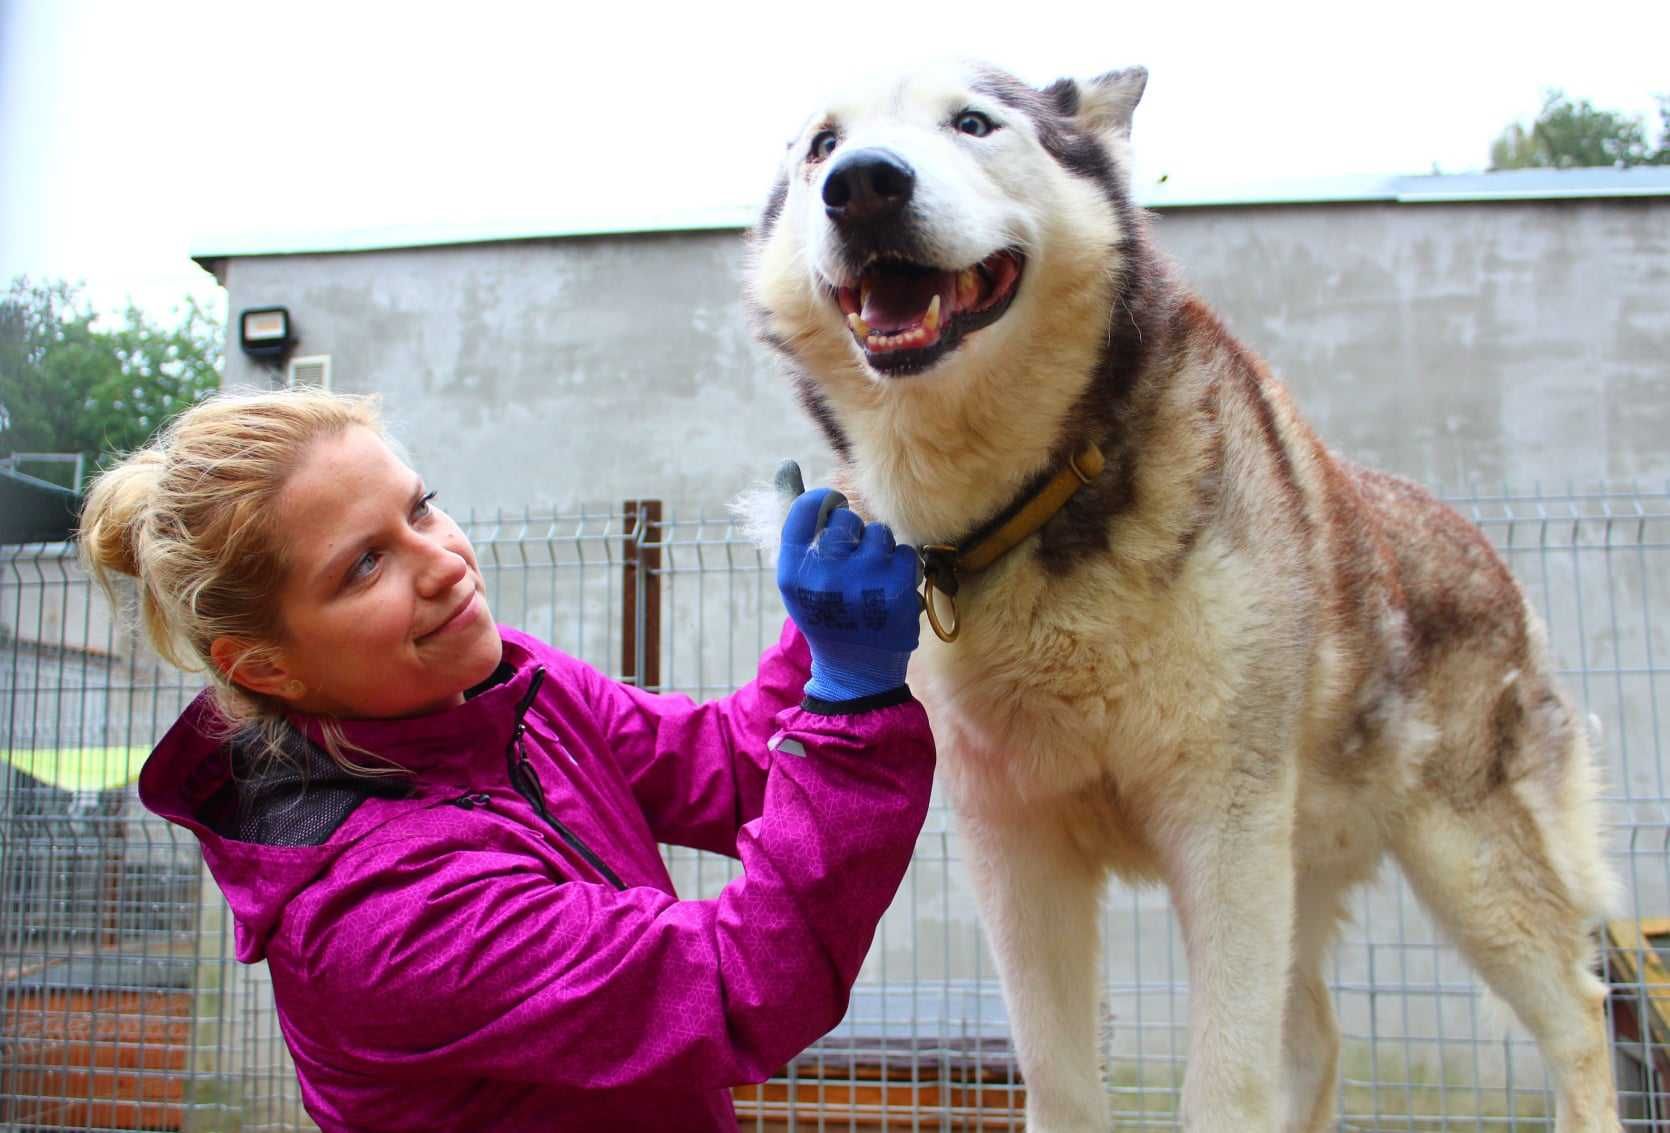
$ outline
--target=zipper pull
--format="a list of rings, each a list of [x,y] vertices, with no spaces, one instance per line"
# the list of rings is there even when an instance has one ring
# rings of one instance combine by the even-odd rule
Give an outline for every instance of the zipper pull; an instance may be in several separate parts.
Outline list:
[[[523,794],[542,817],[548,817],[547,804],[544,797],[542,780],[528,757],[525,745],[519,740],[516,745],[516,759],[511,768],[512,774],[512,784]]]
[[[451,800],[453,804],[465,810],[470,810],[476,807],[488,807],[491,801],[490,795],[483,793],[468,793]]]

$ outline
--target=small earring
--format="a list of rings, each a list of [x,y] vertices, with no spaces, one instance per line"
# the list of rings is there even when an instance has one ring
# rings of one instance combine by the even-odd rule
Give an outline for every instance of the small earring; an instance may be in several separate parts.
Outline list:
[[[298,680],[293,679],[288,681],[285,687],[286,693],[293,696],[298,696],[306,691],[306,686]]]

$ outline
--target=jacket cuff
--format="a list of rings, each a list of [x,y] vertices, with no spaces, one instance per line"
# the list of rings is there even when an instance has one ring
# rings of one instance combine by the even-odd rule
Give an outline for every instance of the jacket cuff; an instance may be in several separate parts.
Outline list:
[[[913,697],[908,685],[901,685],[895,689],[863,697],[843,700],[826,700],[809,695],[804,698],[801,706],[805,711],[819,715],[834,716],[852,715],[898,705],[911,701]]]

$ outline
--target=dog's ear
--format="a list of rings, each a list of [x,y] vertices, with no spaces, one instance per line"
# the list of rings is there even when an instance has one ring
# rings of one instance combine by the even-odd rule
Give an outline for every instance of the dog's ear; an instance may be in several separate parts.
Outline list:
[[[1146,86],[1148,74],[1144,67],[1132,67],[1106,73],[1085,83],[1070,79],[1059,80],[1044,91],[1060,114],[1073,120],[1087,132],[1099,135],[1110,134],[1128,138],[1131,131],[1132,117]]]

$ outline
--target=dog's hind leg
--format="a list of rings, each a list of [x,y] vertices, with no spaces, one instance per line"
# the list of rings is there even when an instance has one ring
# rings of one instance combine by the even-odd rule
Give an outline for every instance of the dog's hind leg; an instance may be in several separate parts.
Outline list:
[[[1029,1133],[1106,1133],[1110,1120],[1100,1058],[1099,908],[1106,873],[1071,840],[1064,820],[1046,808],[1026,821],[967,819],[964,826],[970,843],[970,863],[984,926],[997,963],[1026,1089],[1026,1127]]]
[[[1283,1019],[1282,1133],[1320,1133],[1332,1127],[1336,1099],[1339,1035],[1329,990],[1323,976],[1323,963],[1343,915],[1344,880],[1333,875],[1301,874],[1297,889],[1293,955]]]
[[[1413,816],[1394,848],[1415,891],[1492,989],[1505,1001],[1537,1040],[1557,1089],[1557,1133],[1617,1133],[1619,1126],[1612,1086],[1603,1010],[1604,987],[1589,969],[1593,948],[1587,923],[1600,908],[1606,883],[1588,818],[1528,804],[1510,787],[1498,788],[1462,814],[1448,802],[1434,801]]]

